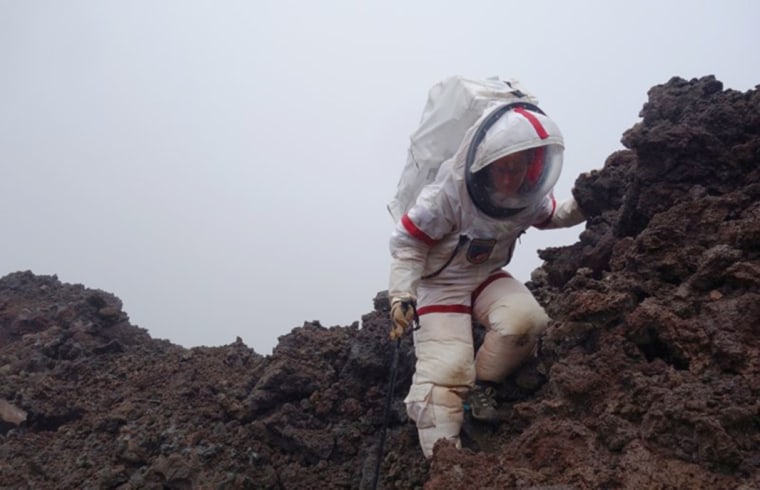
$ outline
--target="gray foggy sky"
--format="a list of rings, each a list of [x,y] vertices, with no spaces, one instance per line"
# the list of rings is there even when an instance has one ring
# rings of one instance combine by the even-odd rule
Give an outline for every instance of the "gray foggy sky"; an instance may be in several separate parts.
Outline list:
[[[449,75],[516,77],[539,98],[543,109],[559,123],[566,139],[565,170],[555,190],[558,198],[565,199],[578,173],[601,167],[609,153],[621,148],[620,137],[636,120],[649,88],[676,76],[690,78],[713,74],[729,88],[745,91],[760,83],[758,56],[760,4],[753,1],[470,1],[216,1],[0,0],[0,276],[20,270],[57,275],[62,281],[110,291],[122,299],[132,321],[153,335],[186,346],[228,344],[239,336],[259,353],[269,354],[278,337],[307,321],[318,320],[325,326],[348,325],[372,309],[372,297],[388,286],[388,239],[393,223],[384,206],[392,198],[405,159],[409,134],[415,129],[430,86]],[[523,238],[509,270],[524,281],[540,263],[535,249],[573,243],[584,226],[562,231],[530,231]]]

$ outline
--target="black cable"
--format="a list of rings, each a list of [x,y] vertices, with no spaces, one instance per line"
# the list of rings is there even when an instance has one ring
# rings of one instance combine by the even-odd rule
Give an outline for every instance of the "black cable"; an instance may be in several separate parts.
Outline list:
[[[391,371],[384,409],[382,430],[376,458],[376,465],[371,489],[376,490],[378,481],[380,469],[382,461],[387,429],[389,424],[390,414],[390,408],[392,403],[398,368],[400,345],[401,339],[400,337],[396,339],[393,355],[393,359],[391,367]]]

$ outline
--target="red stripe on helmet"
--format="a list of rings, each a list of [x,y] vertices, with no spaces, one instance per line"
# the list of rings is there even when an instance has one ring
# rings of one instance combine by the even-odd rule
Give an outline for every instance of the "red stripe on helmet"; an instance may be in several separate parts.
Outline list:
[[[465,305],[430,305],[426,306],[417,308],[417,312],[418,316],[420,316],[431,313],[451,313],[472,314],[472,307]]]
[[[513,110],[518,113],[524,116],[531,124],[534,128],[538,135],[541,139],[545,139],[549,137],[548,133],[543,126],[536,116],[532,113],[521,107],[518,107]]]
[[[406,213],[402,218],[401,222],[405,229],[410,235],[426,244],[431,248],[437,241],[431,237],[418,228],[412,221]]]

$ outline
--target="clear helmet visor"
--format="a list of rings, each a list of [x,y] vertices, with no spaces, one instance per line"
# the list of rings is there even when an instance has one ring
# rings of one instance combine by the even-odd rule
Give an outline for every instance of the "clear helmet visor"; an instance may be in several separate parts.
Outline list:
[[[476,205],[487,214],[494,217],[502,217],[511,216],[542,199],[551,192],[561,173],[563,148],[557,145],[550,145],[520,151],[501,157],[468,177],[470,194]]]

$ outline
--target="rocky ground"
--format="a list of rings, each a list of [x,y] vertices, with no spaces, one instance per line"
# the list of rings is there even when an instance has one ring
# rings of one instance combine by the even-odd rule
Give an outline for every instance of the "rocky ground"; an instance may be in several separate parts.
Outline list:
[[[152,337],[130,322],[116,295],[24,271],[0,278],[0,488],[41,489],[88,488],[272,488],[276,489],[371,488],[384,421],[388,421],[378,488],[683,489],[760,489],[760,92],[726,90],[713,76],[689,81],[676,78],[651,89],[639,122],[623,135],[624,150],[610,156],[602,169],[577,180],[575,195],[590,219],[575,245],[539,251],[545,266],[535,271],[530,286],[553,318],[536,356],[506,382],[497,395],[507,409],[504,424],[490,427],[466,421],[463,450],[440,443],[431,462],[424,461],[401,401],[410,382],[414,359],[410,338],[398,344],[398,371],[388,418],[384,409],[395,344],[387,340],[387,299],[381,292],[360,325],[326,328],[310,322],[282,337],[272,356],[262,356],[239,341],[225,346],[187,349]]]

